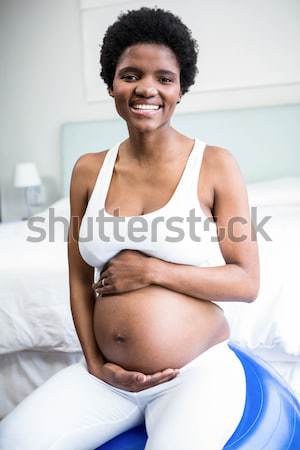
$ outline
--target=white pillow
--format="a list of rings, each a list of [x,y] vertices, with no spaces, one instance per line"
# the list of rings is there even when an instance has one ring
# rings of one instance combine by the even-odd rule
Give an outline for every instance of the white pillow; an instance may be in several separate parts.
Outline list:
[[[271,216],[264,229],[271,239],[266,241],[262,235],[257,234],[260,260],[260,289],[257,299],[251,303],[236,302],[235,315],[231,320],[231,338],[242,346],[255,350],[262,348],[275,349],[289,355],[300,357],[300,334],[299,321],[300,313],[299,290],[299,266],[298,262],[300,250],[300,238],[299,234],[300,224],[300,205],[292,205],[288,206],[272,206],[258,207],[258,223],[263,217]]]
[[[70,215],[70,210],[69,197],[63,197],[55,202],[49,206],[43,211],[39,213],[35,214],[35,216],[38,216],[48,218],[49,216],[49,209],[52,208],[54,209],[54,213],[55,217],[61,216],[67,218],[69,221]]]
[[[36,214],[30,219],[31,225],[26,231],[27,238],[37,238],[42,237],[43,244],[47,246],[47,242],[62,242],[66,243],[68,238],[68,234],[70,215],[70,205],[68,197],[64,197],[53,203],[43,211]],[[31,228],[33,224],[35,228]],[[54,218],[54,220],[50,219]]]
[[[264,206],[271,205],[300,205],[300,177],[283,177],[278,179],[256,182],[247,184],[247,188],[250,205]]]

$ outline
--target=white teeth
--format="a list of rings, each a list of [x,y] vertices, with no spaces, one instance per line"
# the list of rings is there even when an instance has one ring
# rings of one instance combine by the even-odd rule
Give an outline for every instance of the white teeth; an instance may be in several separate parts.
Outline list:
[[[154,110],[158,110],[159,108],[159,106],[157,105],[151,105],[141,104],[137,104],[139,105],[134,105],[133,108],[136,109]]]

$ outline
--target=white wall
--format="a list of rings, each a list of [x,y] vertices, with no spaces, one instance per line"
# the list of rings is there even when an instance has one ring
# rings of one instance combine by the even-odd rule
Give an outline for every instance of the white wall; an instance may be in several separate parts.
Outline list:
[[[84,59],[81,38],[81,21],[86,14],[92,14],[93,8],[80,10],[79,0],[0,0],[0,23],[1,67],[0,76],[1,99],[0,106],[1,125],[0,140],[0,178],[4,200],[2,215],[5,220],[22,217],[23,193],[13,188],[13,174],[15,163],[25,161],[35,161],[48,190],[48,202],[53,201],[60,196],[59,149],[59,127],[64,122],[117,117],[110,96],[105,102],[87,102],[84,85],[83,68]],[[235,1],[231,0],[203,0],[191,3],[189,11],[184,5],[183,18],[192,29],[194,35],[202,37],[200,48],[205,59],[218,62],[212,67],[207,65],[198,79],[204,83],[194,87],[194,94],[187,98],[179,105],[178,112],[197,110],[205,105],[207,109],[217,109],[223,104],[226,108],[237,107],[242,97],[244,106],[300,102],[300,70],[298,59],[300,52],[300,2],[296,0]],[[157,2],[131,1],[116,5],[114,1],[89,0],[81,3],[86,6],[93,6],[95,14],[100,12],[96,5],[104,5],[99,16],[99,30],[104,30],[120,10],[134,9],[144,5],[151,6]],[[183,1],[159,1],[160,7],[177,11],[182,7]],[[247,59],[251,65],[248,87],[245,83],[247,72],[244,66]],[[224,83],[220,86],[217,82],[224,71]],[[220,48],[225,57],[219,61]],[[258,38],[254,39],[249,36],[250,30]],[[236,39],[239,26],[241,40]],[[230,56],[230,60],[225,58],[226,50]],[[103,37],[99,31],[99,44]],[[99,78],[99,89],[103,87]],[[244,32],[247,23],[248,34]]]
[[[300,66],[299,62],[300,46],[300,0],[263,0],[263,6],[261,0],[239,0],[188,0],[188,4],[181,0],[163,0],[158,5],[179,16],[192,32],[194,38],[198,41],[200,49],[198,63],[199,72],[188,96],[185,96],[178,110],[202,111],[272,105],[295,102],[295,92],[300,100]],[[121,7],[125,10],[138,8],[146,3],[140,0],[132,0],[120,7],[120,0],[81,0],[83,37],[83,56],[87,98],[91,101],[106,101],[107,95],[104,83],[99,84],[98,69],[98,36],[103,36],[108,25],[116,19]],[[157,0],[147,0],[146,5],[153,7],[157,4]]]
[[[59,127],[62,122],[70,121],[87,120],[93,118],[101,118],[107,107],[100,104],[88,104],[84,98],[83,90],[79,8],[76,0],[1,0],[0,15],[1,70],[0,75],[1,100],[0,105],[1,126],[0,139],[0,177],[4,199],[3,219],[12,219],[23,215],[20,209],[23,205],[23,191],[12,188],[14,167],[17,162],[28,161],[35,161],[40,172],[49,186],[49,201],[58,198],[60,181],[59,170]]]

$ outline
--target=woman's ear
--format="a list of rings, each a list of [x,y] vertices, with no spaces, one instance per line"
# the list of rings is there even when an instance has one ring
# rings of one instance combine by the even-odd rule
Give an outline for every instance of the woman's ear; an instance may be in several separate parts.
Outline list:
[[[114,91],[110,88],[108,88],[108,92],[111,97],[114,97],[113,92]]]
[[[181,103],[180,102],[182,98],[182,91],[180,88],[179,97],[177,103]]]

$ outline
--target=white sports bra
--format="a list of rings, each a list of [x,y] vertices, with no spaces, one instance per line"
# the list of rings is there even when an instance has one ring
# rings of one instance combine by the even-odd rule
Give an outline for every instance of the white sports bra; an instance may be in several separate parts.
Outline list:
[[[198,197],[198,180],[204,151],[206,144],[195,137],[195,142],[175,191],[167,203],[160,209],[143,215],[133,216],[113,216],[105,211],[105,203],[121,141],[111,148],[106,155],[99,173],[80,226],[79,239],[79,250],[82,257],[89,265],[95,267],[95,281],[99,279],[104,264],[123,249],[133,249],[158,258],[174,263],[204,267],[225,265],[226,263],[221,252],[217,236],[217,225],[212,219],[208,219],[201,208]],[[225,311],[231,302],[213,302]],[[194,220],[194,228],[190,223]],[[191,216],[196,218],[190,220]]]

